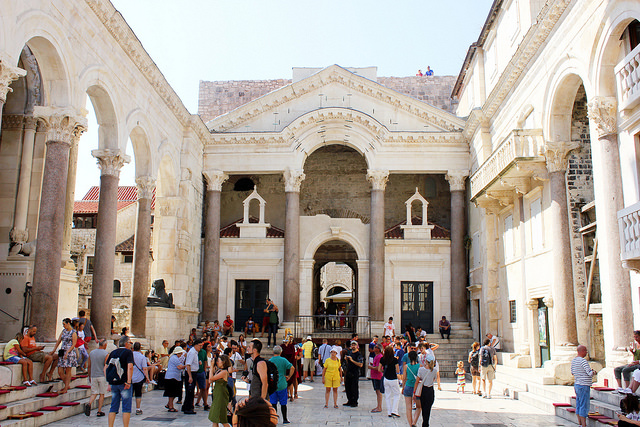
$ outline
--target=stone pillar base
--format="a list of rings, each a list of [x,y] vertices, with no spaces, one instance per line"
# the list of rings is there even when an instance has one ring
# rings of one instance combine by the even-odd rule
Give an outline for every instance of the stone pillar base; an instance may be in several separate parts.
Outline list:
[[[552,349],[552,361],[570,361],[577,356],[577,345],[564,345],[558,346]]]
[[[199,312],[183,309],[173,309],[161,307],[146,307],[146,323],[145,328],[147,341],[150,347],[154,349],[160,349],[162,340],[168,340],[171,344],[177,339],[184,339],[189,336],[190,331],[193,327],[197,327]]]
[[[78,298],[79,286],[76,272],[74,264],[73,269],[61,268],[57,315],[56,328],[56,338],[62,332],[62,320],[65,318],[72,318],[77,316],[78,312]]]
[[[571,372],[571,361],[555,360],[551,360],[544,363],[545,376],[553,377],[556,385],[574,385],[574,378]],[[589,361],[591,368],[598,372],[602,369],[602,365],[598,362]],[[594,383],[598,381],[598,376],[593,376]]]

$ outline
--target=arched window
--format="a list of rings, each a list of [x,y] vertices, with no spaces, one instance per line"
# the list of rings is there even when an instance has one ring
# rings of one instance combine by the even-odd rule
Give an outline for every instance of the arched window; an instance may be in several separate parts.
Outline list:
[[[113,295],[116,296],[120,296],[121,290],[121,282],[118,280],[114,280],[113,285]]]

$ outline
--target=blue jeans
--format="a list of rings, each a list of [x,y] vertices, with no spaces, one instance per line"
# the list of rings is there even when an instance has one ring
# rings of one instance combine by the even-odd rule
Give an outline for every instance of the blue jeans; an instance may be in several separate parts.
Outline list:
[[[585,385],[574,384],[574,388],[576,395],[576,414],[586,418],[588,415],[590,407],[590,387]]]
[[[121,384],[119,385],[111,385],[111,389],[112,399],[109,413],[110,412],[114,413],[119,411],[120,405],[120,401],[122,401],[122,413],[131,413],[132,401],[132,390],[130,386],[129,389],[125,389],[125,384]]]

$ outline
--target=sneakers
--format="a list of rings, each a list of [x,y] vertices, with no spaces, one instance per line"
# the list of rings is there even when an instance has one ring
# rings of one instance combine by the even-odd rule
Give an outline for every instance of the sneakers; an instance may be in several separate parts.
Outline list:
[[[136,415],[142,415],[143,413],[143,411],[139,409],[136,410]]]
[[[151,380],[150,383],[155,386],[156,384],[157,386],[157,382],[155,380]]]
[[[616,390],[618,393],[619,394],[633,394],[633,391],[629,388],[620,388]]]

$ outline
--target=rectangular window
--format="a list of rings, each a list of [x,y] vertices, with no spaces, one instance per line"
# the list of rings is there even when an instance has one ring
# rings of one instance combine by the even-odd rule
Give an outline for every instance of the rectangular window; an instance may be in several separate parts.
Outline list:
[[[536,199],[531,201],[530,206],[531,239],[531,247],[534,252],[542,249],[543,245],[542,211],[541,208],[541,198]]]
[[[133,263],[133,255],[124,255],[123,259],[123,263]]]
[[[87,256],[86,261],[86,274],[93,274],[95,257],[93,256]]]
[[[515,300],[510,300],[509,303],[510,323],[516,323],[517,319],[516,302]]]
[[[504,231],[503,235],[504,251],[504,259],[507,260],[512,258],[514,254],[513,226],[513,215],[507,215],[504,220]]]

